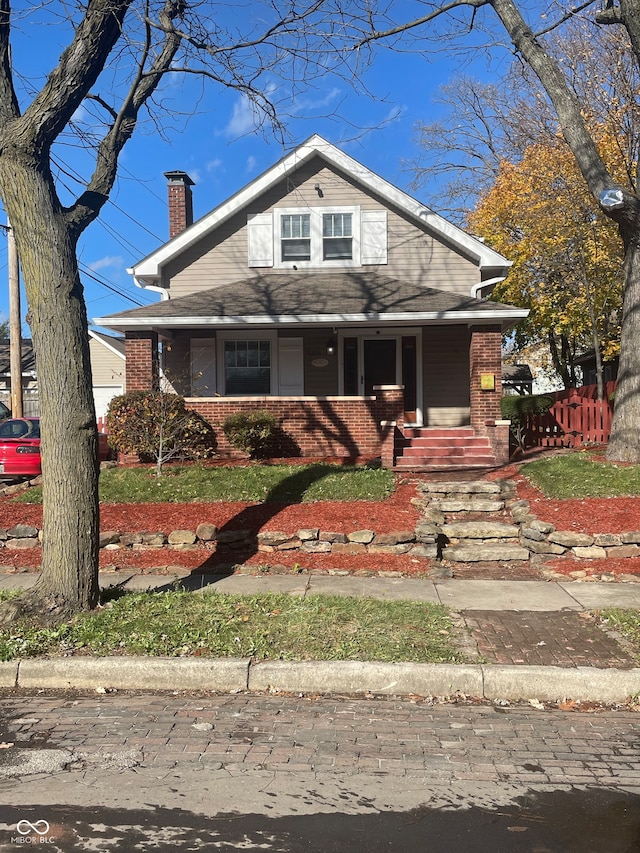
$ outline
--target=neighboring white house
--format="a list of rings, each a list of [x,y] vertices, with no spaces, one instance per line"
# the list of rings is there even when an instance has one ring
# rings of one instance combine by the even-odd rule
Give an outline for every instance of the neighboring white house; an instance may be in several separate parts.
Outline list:
[[[109,403],[113,397],[124,393],[126,389],[126,378],[125,347],[124,338],[97,332],[89,328],[89,341],[93,380],[93,391],[97,418],[105,417]]]

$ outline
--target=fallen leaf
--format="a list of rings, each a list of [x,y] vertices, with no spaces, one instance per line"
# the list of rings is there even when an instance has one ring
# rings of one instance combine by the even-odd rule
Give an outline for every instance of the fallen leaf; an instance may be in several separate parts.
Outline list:
[[[0,742],[0,749],[8,749],[13,747],[15,743],[11,742]]]

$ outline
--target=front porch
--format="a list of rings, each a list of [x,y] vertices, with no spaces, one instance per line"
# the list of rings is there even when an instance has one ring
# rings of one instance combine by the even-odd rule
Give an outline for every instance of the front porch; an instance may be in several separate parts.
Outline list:
[[[226,337],[212,336],[205,347],[202,339],[176,335],[163,354],[163,377],[214,427],[221,456],[238,456],[225,439],[223,425],[229,414],[260,409],[271,411],[278,419],[282,456],[298,457],[381,458],[383,466],[429,470],[456,467],[491,467],[508,461],[508,423],[501,420],[501,328],[497,326],[456,326],[424,327],[419,334],[375,339],[338,336],[335,350],[320,358],[318,340],[326,338],[326,330],[316,329],[296,337],[273,335],[272,342],[264,332],[253,333],[264,346],[264,366],[234,368],[242,380],[236,389],[224,372],[231,361]],[[157,332],[126,332],[127,390],[142,390],[159,386],[161,374]],[[360,392],[349,384],[349,376],[357,373],[354,367],[367,362],[369,339],[376,354],[368,375],[391,364],[388,379],[414,377],[407,388],[404,382],[376,383]],[[251,370],[269,375],[263,393],[239,393],[252,377]],[[174,381],[184,364],[187,382]],[[318,374],[323,376],[328,391],[320,392]],[[202,383],[202,393],[193,394],[194,384]],[[284,386],[293,389],[288,394],[278,393]],[[446,336],[457,346],[445,346]],[[210,386],[202,382],[209,374]],[[207,374],[206,366],[217,365]]]

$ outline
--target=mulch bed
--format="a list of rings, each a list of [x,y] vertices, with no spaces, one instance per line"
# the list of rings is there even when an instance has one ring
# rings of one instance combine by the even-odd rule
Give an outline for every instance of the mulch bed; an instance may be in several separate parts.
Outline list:
[[[272,503],[259,504],[236,502],[174,504],[125,504],[101,506],[101,529],[125,532],[168,532],[179,529],[194,530],[202,522],[214,523],[219,529],[292,532],[309,527],[341,533],[370,528],[377,533],[413,529],[419,519],[419,512],[410,502],[416,495],[416,482],[425,475],[401,475],[394,495],[381,502],[321,502],[285,505]],[[245,554],[228,549],[224,553],[199,547],[192,549],[159,549],[102,551],[100,556],[102,568],[117,566],[121,570],[150,571],[155,567],[168,565],[187,571],[213,571],[232,562],[258,567],[277,563],[292,570],[296,569],[413,575],[427,573],[431,567],[430,561],[402,555],[351,556],[278,552]],[[640,497],[598,498],[567,500],[548,500],[520,474],[518,465],[510,465],[488,475],[492,479],[503,478],[516,480],[519,498],[530,500],[532,512],[542,520],[552,522],[557,529],[589,533],[616,533],[640,528]],[[565,575],[582,570],[590,574],[606,572],[615,574],[640,575],[640,558],[582,561],[565,557],[548,561],[545,566]],[[535,566],[485,566],[454,566],[455,577],[478,577],[534,579],[542,576]],[[19,523],[42,526],[41,506],[12,503],[10,498],[0,498],[0,527],[9,528]],[[0,549],[0,570],[20,570],[39,563],[39,549],[24,551]]]

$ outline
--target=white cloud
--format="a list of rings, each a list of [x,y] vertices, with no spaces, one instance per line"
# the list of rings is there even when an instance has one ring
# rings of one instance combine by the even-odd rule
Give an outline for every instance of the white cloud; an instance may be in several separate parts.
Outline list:
[[[251,100],[247,95],[240,94],[234,104],[231,118],[220,134],[230,137],[238,137],[257,130],[265,120],[265,116],[257,103]],[[269,99],[278,90],[274,83],[269,83],[264,90],[264,96]]]
[[[104,257],[92,262],[87,265],[89,269],[95,272],[110,268],[120,269],[124,264],[123,258],[120,256],[104,256]]]
[[[341,90],[337,87],[333,87],[325,94],[317,98],[309,97],[308,94],[302,97],[296,98],[293,105],[293,112],[296,114],[303,112],[307,114],[313,111],[322,109],[335,102],[341,94]]]
[[[257,109],[254,103],[245,95],[241,95],[235,102],[231,118],[222,132],[226,136],[234,137],[243,135],[255,129],[259,123]]]
[[[250,173],[254,171],[256,167],[257,161],[255,156],[251,155],[247,158],[246,169],[245,169],[246,173]]]
[[[218,171],[222,165],[223,161],[219,158],[210,161],[206,163],[206,170],[210,173]]]
[[[91,119],[88,112],[86,108],[83,104],[80,104],[75,111],[72,116],[71,120],[75,123],[89,123]]]

